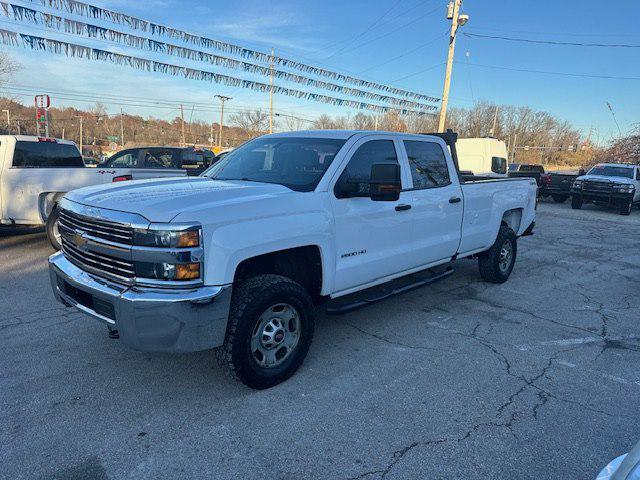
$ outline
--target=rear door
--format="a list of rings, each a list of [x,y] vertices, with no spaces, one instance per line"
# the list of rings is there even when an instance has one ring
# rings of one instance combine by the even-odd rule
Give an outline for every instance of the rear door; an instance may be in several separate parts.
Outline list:
[[[184,176],[184,171],[181,167],[180,150],[176,148],[151,147],[153,148],[141,148],[138,162],[140,169],[132,171],[133,179],[144,179],[161,177]]]
[[[411,203],[412,191],[403,191],[398,201],[372,201],[369,194],[369,186],[371,167],[374,163],[400,163],[403,189],[409,187],[406,172],[406,164],[402,163],[399,153],[400,146],[393,136],[387,135],[364,136],[352,146],[348,156],[349,160],[343,165],[331,190],[331,201],[334,214],[335,231],[336,269],[334,291],[339,292],[373,282],[378,279],[404,271],[414,266],[411,245],[413,211],[405,207]],[[355,185],[355,192],[346,198],[341,198],[336,193],[335,185],[347,181]]]
[[[415,265],[425,265],[450,258],[457,253],[460,242],[463,213],[462,194],[453,162],[447,160],[443,145],[434,141],[418,140],[413,138],[403,140],[403,152],[406,156],[409,167],[412,184],[411,193],[411,202],[414,219],[413,236],[414,242]]]

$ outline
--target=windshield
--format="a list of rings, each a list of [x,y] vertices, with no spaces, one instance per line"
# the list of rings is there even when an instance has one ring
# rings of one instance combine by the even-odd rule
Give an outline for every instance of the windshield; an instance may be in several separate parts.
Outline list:
[[[278,184],[283,185],[295,191],[312,191],[316,187],[323,175],[346,140],[340,139],[318,138],[297,138],[293,137],[277,138],[260,137],[247,143],[231,152],[202,175],[219,180],[239,180]]]
[[[633,179],[633,168],[624,166],[595,165],[588,173],[588,175],[602,176],[606,176],[621,177]]]

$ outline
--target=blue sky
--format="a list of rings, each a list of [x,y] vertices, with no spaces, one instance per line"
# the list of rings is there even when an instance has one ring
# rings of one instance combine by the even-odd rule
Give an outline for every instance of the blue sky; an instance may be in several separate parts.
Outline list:
[[[273,47],[279,55],[440,97],[444,72],[448,30],[444,0],[280,1],[232,1],[154,0],[143,2],[95,0],[94,4],[188,31],[266,51]],[[450,105],[465,107],[482,100],[525,106],[547,111],[571,122],[585,133],[593,126],[595,139],[604,143],[618,132],[605,102],[611,102],[623,133],[640,120],[640,81],[586,78],[507,70],[495,67],[640,78],[640,48],[606,48],[540,45],[458,36]],[[114,112],[120,109],[112,96],[185,101],[187,113],[193,104],[215,105],[213,94],[225,94],[235,98],[227,104],[229,110],[254,107],[269,108],[266,94],[150,73],[142,73],[110,64],[71,59],[11,47],[10,52],[24,67],[11,83],[50,90],[55,104],[86,106],[93,102],[68,98],[62,91],[93,92],[103,96],[108,110]],[[530,1],[500,0],[465,0],[463,8],[471,20],[460,32],[569,42],[640,44],[640,1],[603,2],[599,0]],[[312,118],[322,113],[347,115],[355,112],[318,103],[276,97],[276,111]],[[0,27],[93,46],[98,44],[68,35],[49,33],[20,24],[10,25],[3,16]],[[125,106],[126,112],[172,119],[177,113],[175,109]],[[194,118],[216,119],[215,110],[192,113]],[[7,0],[14,4],[38,8],[39,3],[22,0]],[[123,51],[122,47],[102,44],[101,48]],[[152,57],[144,52],[127,50],[134,55]],[[164,62],[183,63],[174,58],[164,57]],[[215,70],[212,66],[200,65],[202,69]]]

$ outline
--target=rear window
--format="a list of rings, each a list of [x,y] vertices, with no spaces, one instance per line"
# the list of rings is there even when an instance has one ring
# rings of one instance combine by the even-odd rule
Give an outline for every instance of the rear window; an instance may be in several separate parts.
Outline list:
[[[540,165],[520,165],[519,171],[522,172],[535,172],[544,173],[544,167]]]
[[[49,142],[40,142],[18,141],[16,143],[13,160],[13,167],[22,168],[50,168],[81,167],[85,166],[79,151],[75,145]]]

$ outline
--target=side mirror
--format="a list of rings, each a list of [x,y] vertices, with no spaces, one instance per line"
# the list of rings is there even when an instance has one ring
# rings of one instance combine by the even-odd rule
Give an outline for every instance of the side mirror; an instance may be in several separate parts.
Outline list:
[[[370,193],[371,199],[375,201],[398,201],[402,188],[400,174],[400,167],[398,163],[374,163],[371,168]]]

